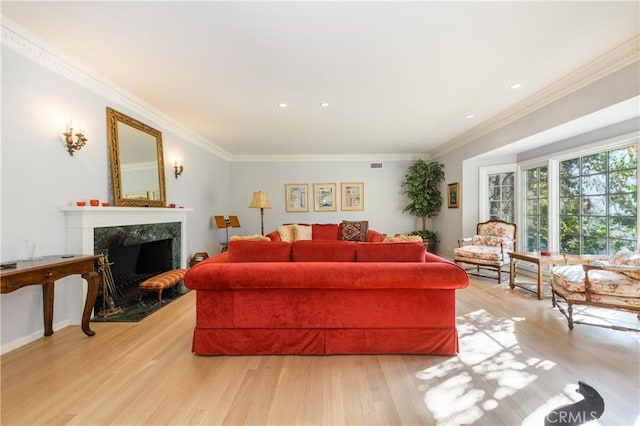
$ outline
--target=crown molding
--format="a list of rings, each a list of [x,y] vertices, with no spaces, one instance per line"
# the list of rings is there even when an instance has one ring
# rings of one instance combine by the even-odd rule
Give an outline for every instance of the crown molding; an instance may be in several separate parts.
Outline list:
[[[431,157],[427,154],[421,153],[399,154],[388,153],[384,154],[338,154],[334,155],[330,154],[304,155],[233,155],[231,162],[320,162],[325,161],[329,162],[348,161],[414,161],[421,158],[427,160]]]
[[[640,59],[640,35],[636,35],[622,44],[574,71],[557,81],[475,127],[449,140],[438,149],[431,152],[431,156],[436,158],[458,149],[479,138],[503,127],[549,104],[616,72]]]
[[[96,72],[87,68],[48,43],[6,17],[2,16],[0,23],[2,44],[42,66],[113,102],[124,106],[139,115],[146,118],[191,143],[226,160],[231,160],[231,154],[207,140],[187,129],[169,117],[118,85],[102,77]]]

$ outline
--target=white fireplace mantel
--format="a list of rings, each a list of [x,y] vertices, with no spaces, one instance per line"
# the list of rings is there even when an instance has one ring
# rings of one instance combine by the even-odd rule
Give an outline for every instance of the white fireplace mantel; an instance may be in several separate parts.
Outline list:
[[[69,206],[60,208],[66,214],[66,245],[67,253],[76,254],[94,254],[94,228],[146,224],[179,222],[181,226],[181,249],[180,262],[182,268],[186,268],[187,260],[187,214],[194,209],[178,208],[112,207],[75,207]]]

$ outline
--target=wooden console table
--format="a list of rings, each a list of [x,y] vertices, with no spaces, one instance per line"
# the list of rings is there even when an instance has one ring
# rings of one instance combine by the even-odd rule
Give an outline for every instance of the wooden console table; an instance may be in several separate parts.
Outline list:
[[[98,259],[100,255],[55,255],[44,257],[38,260],[18,261],[16,267],[0,271],[1,294],[10,293],[25,286],[34,285],[41,285],[43,298],[44,335],[49,336],[53,334],[52,322],[53,324],[54,290],[55,281],[70,275],[79,274],[88,282],[88,290],[81,323],[82,330],[86,335],[92,336],[96,333],[89,328],[90,317],[97,297],[99,282],[98,274],[94,269],[94,261]]]

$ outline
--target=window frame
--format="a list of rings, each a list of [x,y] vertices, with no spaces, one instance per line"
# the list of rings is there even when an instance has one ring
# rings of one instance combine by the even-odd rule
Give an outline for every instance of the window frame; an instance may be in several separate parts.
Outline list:
[[[560,245],[560,217],[559,182],[559,166],[560,162],[626,147],[635,143],[638,153],[640,153],[640,135],[637,131],[609,138],[589,144],[564,150],[542,157],[535,158],[517,163],[516,183],[518,192],[516,196],[516,224],[526,224],[526,191],[524,175],[528,169],[547,166],[548,174],[548,193],[549,197],[548,214],[548,220],[549,234],[548,238],[549,250],[558,253]],[[518,226],[518,237],[519,242],[526,241],[526,226]],[[637,227],[640,230],[640,209],[637,209],[636,215]],[[636,231],[636,246],[640,248],[640,232]],[[640,158],[636,170],[636,176],[640,179]],[[640,185],[637,190],[640,192]]]
[[[517,206],[518,192],[518,182],[517,163],[511,163],[509,164],[505,164],[493,166],[487,166],[479,167],[479,207],[478,212],[479,222],[484,222],[489,220],[491,216],[490,214],[489,203],[488,179],[490,175],[496,174],[514,172],[514,221],[517,220],[518,214]]]

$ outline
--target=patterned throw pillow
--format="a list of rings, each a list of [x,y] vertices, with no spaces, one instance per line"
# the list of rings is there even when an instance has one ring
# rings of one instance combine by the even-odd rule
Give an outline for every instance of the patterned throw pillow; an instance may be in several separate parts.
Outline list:
[[[283,226],[278,226],[276,229],[280,237],[281,241],[289,242],[293,242],[295,239],[295,225],[281,225]]]
[[[423,242],[423,240],[421,236],[417,235],[397,235],[393,236],[385,236],[383,242],[390,242],[388,243],[395,242]]]
[[[343,241],[367,241],[368,221],[342,221],[340,228],[341,237]]]

